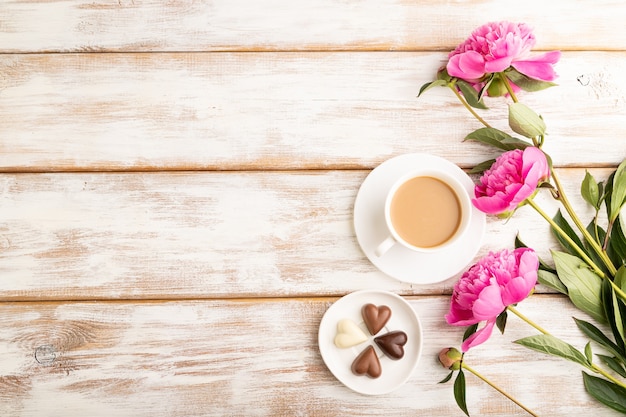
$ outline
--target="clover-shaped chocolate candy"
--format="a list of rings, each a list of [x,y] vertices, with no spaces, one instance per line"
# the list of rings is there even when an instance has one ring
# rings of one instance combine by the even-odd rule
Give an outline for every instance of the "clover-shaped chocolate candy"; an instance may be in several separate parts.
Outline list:
[[[404,346],[407,342],[408,338],[405,332],[397,330],[378,335],[385,326],[391,317],[392,311],[388,306],[382,305],[378,306],[369,303],[362,306],[361,313],[365,326],[384,355],[393,360],[400,360],[404,355]],[[376,351],[372,345],[368,345],[352,362],[351,370],[356,375],[365,375],[371,378],[378,378],[382,373],[382,367]],[[368,340],[367,336],[356,323],[349,319],[343,319],[338,322],[337,331],[334,342],[338,348],[346,348],[358,345]]]

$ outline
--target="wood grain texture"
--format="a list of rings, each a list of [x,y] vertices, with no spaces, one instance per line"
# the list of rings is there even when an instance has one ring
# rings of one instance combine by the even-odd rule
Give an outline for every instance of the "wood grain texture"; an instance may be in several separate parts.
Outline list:
[[[385,288],[404,294],[436,294],[450,291],[456,276],[442,284],[414,285],[401,283],[377,270],[363,254],[356,239],[352,222],[354,199],[368,171],[218,173],[34,174],[4,174],[0,176],[0,300],[136,299],[333,296],[359,289]],[[490,218],[479,257],[491,250],[511,248],[517,234],[544,257],[549,258],[549,249],[556,247],[545,220],[526,206],[508,221]],[[586,172],[581,169],[565,169],[560,173],[569,195],[582,217],[590,220],[592,212],[578,196],[578,187]],[[539,195],[537,201],[551,215],[556,213],[557,203],[546,192]],[[606,179],[610,170],[591,170],[599,180]]]
[[[546,119],[549,135],[545,148],[552,157],[576,209],[588,220],[592,212],[576,195],[587,168],[601,181],[626,157],[626,86],[626,8],[621,1],[403,0],[259,0],[0,0],[0,417],[304,416],[462,416],[454,402],[452,386],[436,384],[448,373],[435,360],[440,348],[459,345],[463,330],[446,325],[444,318],[455,277],[435,285],[404,284],[378,271],[361,252],[352,222],[356,192],[372,168],[395,155],[427,151],[468,169],[496,154],[481,145],[461,141],[477,124],[447,89],[434,89],[418,99],[419,86],[433,78],[451,50],[476,27],[492,20],[524,21],[535,28],[538,50],[565,50],[557,69],[559,87],[520,97]],[[322,360],[317,339],[321,316],[339,296],[361,289],[383,289],[405,296],[422,319],[425,339],[420,366],[407,383],[391,394],[371,398],[354,393],[335,379]],[[526,350],[511,342],[535,332],[513,316],[505,331],[465,356],[468,363],[542,416],[615,415],[585,394],[578,366]],[[479,255],[511,246],[517,234],[546,260],[555,243],[545,222],[527,206],[508,221],[490,218]],[[583,316],[567,299],[539,286],[536,293],[518,306],[522,312],[581,350],[586,342],[570,318]],[[526,416],[526,413],[468,373],[468,407],[473,416]],[[488,100],[492,109],[483,116],[505,129],[507,109],[500,100]],[[558,204],[543,192],[535,200],[552,215]]]
[[[192,301],[145,303],[0,303],[0,399],[0,413],[7,417],[44,415],[49,417],[88,416],[287,416],[403,416],[426,415],[434,417],[460,415],[452,396],[452,384],[437,385],[447,372],[437,363],[436,354],[444,347],[458,345],[463,331],[445,324],[446,297],[416,297],[409,301],[421,319],[424,333],[422,358],[409,381],[391,394],[371,397],[354,393],[337,381],[326,367],[318,350],[317,335],[322,315],[335,299],[244,301]],[[561,360],[528,352],[511,341],[533,334],[531,327],[511,317],[505,335],[494,334],[489,342],[467,355],[466,362],[494,381],[540,415],[575,416],[589,399],[584,391],[577,366]],[[556,334],[581,349],[585,343],[569,316],[578,313],[562,297],[535,295],[518,306],[533,319],[555,329]],[[468,375],[468,407],[474,416],[522,416],[526,414],[472,375]],[[511,376],[511,366],[524,371],[524,375]],[[566,401],[554,401],[565,397],[561,388],[567,386]],[[602,410],[602,416],[614,416],[609,410]],[[564,314],[553,315],[555,309]]]
[[[0,52],[185,51],[270,50],[398,50],[451,49],[467,37],[472,29],[489,21],[506,19],[528,23],[534,27],[540,48],[585,49],[626,49],[626,38],[623,23],[626,17],[626,9],[621,1],[611,0],[577,2],[529,0],[524,2],[491,0],[474,1],[388,0],[321,0],[309,1],[263,0],[251,5],[247,0],[169,0],[49,0],[45,1],[13,0],[0,4]]]
[[[0,56],[0,153],[0,171],[149,170],[184,170],[370,169],[393,155],[419,151],[443,156],[466,168],[496,155],[486,153],[483,145],[461,142],[470,131],[481,127],[446,88],[433,89],[418,99],[419,86],[432,79],[445,58],[443,53],[255,53],[10,55]],[[622,122],[626,107],[626,88],[621,81],[626,70],[626,53],[567,53],[558,65],[560,86],[520,98],[543,115],[549,127],[546,148],[557,166],[616,166],[626,155],[626,128]],[[483,115],[497,126],[506,130],[507,108],[503,98],[488,101],[492,109]]]

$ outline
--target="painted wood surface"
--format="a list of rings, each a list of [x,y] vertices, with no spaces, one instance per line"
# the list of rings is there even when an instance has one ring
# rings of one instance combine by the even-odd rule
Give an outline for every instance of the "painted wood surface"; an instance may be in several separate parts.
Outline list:
[[[263,297],[337,296],[359,289],[384,288],[408,295],[449,293],[458,274],[443,284],[417,285],[402,283],[378,271],[363,254],[356,238],[352,220],[356,194],[368,171],[321,171],[317,172],[221,173],[137,173],[5,174],[0,177],[1,263],[0,297],[5,300],[74,299],[137,299]],[[531,207],[524,207],[510,220],[489,219],[480,257],[491,250],[512,249],[516,234],[548,260],[550,248],[558,248],[548,229],[548,225]],[[591,220],[592,212],[577,194],[585,172],[581,169],[564,169],[561,176],[577,209]],[[559,206],[546,191],[538,196],[537,201],[552,216]],[[590,171],[600,180],[605,179],[612,170],[598,169]]]
[[[9,417],[140,416],[459,416],[450,385],[437,384],[447,373],[435,360],[440,348],[459,345],[462,330],[446,325],[444,318],[455,277],[437,285],[404,284],[378,271],[360,251],[351,218],[358,188],[374,166],[394,156],[418,151],[440,155],[466,169],[494,156],[490,149],[461,140],[476,124],[448,90],[436,89],[417,99],[420,85],[432,79],[450,51],[479,25],[491,20],[525,21],[535,28],[538,50],[563,49],[557,87],[521,98],[544,116],[550,131],[546,146],[578,211],[587,219],[592,214],[578,196],[578,187],[587,169],[602,180],[626,157],[626,88],[622,82],[626,67],[626,9],[621,1],[544,1],[314,0],[309,2],[218,0],[0,0],[0,415]],[[353,393],[330,374],[319,352],[317,337],[321,316],[340,296],[361,289],[384,289],[404,296],[420,316],[424,330],[424,349],[417,369],[406,384],[389,395],[370,397]],[[534,332],[512,316],[506,331],[468,354],[468,362],[542,416],[616,415],[587,397],[577,366],[533,353],[511,342]],[[548,260],[549,249],[557,247],[544,221],[527,206],[507,221],[490,218],[479,255],[513,245],[516,234]],[[582,315],[563,297],[541,287],[519,309],[579,349],[586,343],[570,318]],[[526,416],[523,411],[468,374],[469,406],[473,416]],[[501,100],[489,100],[492,109],[484,115],[505,128],[506,109]],[[558,205],[543,193],[536,200],[552,215]]]
[[[540,0],[516,1],[483,0],[479,1],[385,0],[323,0],[309,1],[265,0],[257,2],[238,0],[50,0],[44,1],[10,0],[0,4],[0,52],[68,51],[87,52],[119,51],[326,50],[381,50],[452,49],[476,27],[492,20],[508,20],[526,22],[534,27],[539,41],[538,48],[583,49],[625,49],[626,41],[623,23],[626,16],[621,0],[544,1]]]
[[[454,404],[452,384],[438,385],[448,372],[436,363],[435,357],[441,348],[458,344],[462,331],[447,325],[443,318],[448,298],[435,296],[409,298],[409,302],[420,317],[424,332],[423,355],[409,381],[393,393],[381,396],[367,396],[355,393],[339,383],[325,366],[317,347],[318,326],[325,311],[337,299],[221,300],[135,303],[131,302],[89,303],[5,303],[0,306],[0,348],[3,353],[0,362],[0,410],[3,416],[151,416],[155,415],[182,416],[228,415],[233,416],[368,416],[461,415]],[[578,416],[589,401],[575,364],[531,353],[511,341],[534,334],[529,326],[511,316],[505,335],[495,335],[485,346],[466,355],[467,362],[511,393],[540,415]],[[579,313],[560,297],[535,295],[519,307],[532,318],[554,329],[558,336],[579,347],[585,343],[570,317]],[[470,374],[468,378],[468,406],[474,416],[522,416],[527,415]],[[565,386],[568,401],[554,401],[563,395]],[[617,414],[604,411],[593,415],[612,416]],[[541,380],[541,395],[536,391]],[[544,323],[546,316],[552,316],[548,323]]]
[[[443,156],[466,168],[493,157],[481,145],[461,142],[472,129],[481,127],[447,88],[436,88],[417,99],[420,85],[432,80],[445,59],[445,53],[267,53],[0,55],[0,152],[0,169],[8,171],[163,170],[370,169],[392,156],[412,152],[426,152]],[[538,93],[522,95],[520,99],[541,113],[549,127],[546,148],[558,166],[616,166],[626,154],[626,128],[622,122],[626,109],[626,88],[622,81],[626,68],[626,54],[597,52],[567,52],[558,66],[559,86]],[[507,109],[503,99],[493,99],[485,118],[505,130]]]

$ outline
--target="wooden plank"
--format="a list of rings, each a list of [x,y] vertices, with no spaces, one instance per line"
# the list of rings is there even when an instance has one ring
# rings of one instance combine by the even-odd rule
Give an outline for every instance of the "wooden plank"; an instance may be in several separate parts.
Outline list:
[[[353,392],[337,381],[326,367],[318,350],[317,333],[322,315],[335,299],[244,301],[194,301],[139,303],[0,303],[0,351],[0,411],[3,416],[154,416],[236,415],[257,416],[295,415],[307,416],[426,415],[435,417],[459,414],[452,396],[452,384],[437,384],[448,372],[437,363],[436,355],[443,347],[458,346],[463,330],[447,325],[443,317],[448,305],[447,296],[412,298],[410,303],[421,319],[424,335],[422,356],[416,369],[406,384],[390,394],[379,396],[365,396]],[[494,381],[540,415],[562,416],[592,414],[597,406],[584,392],[579,367],[562,360],[531,352],[511,341],[536,333],[528,325],[511,316],[504,336],[496,332],[486,344],[471,351],[465,358],[468,364]],[[561,297],[536,295],[518,305],[520,310],[578,348],[582,348],[585,342],[570,317],[579,312]],[[524,412],[468,373],[468,408],[478,416],[525,416]],[[511,364],[525,374],[511,378]],[[608,410],[603,409],[603,416],[613,416]]]
[[[467,168],[493,156],[480,144],[461,142],[467,133],[480,126],[445,87],[432,90],[418,99],[419,86],[432,79],[445,58],[443,53],[270,53],[13,55],[0,56],[0,114],[0,171],[144,170],[303,169],[371,168],[394,155],[419,151],[447,157]],[[584,53],[566,53],[558,67],[561,86],[537,93],[524,95],[520,98],[543,115],[550,129],[546,147],[557,166],[578,166],[617,165],[626,155],[626,128],[621,118],[626,109],[626,88],[621,80],[626,70],[626,53]],[[500,128],[506,129],[507,111],[504,99],[489,100],[492,110],[483,115]]]
[[[525,22],[533,26],[541,48],[586,49],[626,49],[626,38],[623,23],[626,17],[626,9],[622,2],[611,0],[582,0],[573,5],[567,0],[551,1],[531,0],[523,2],[490,0],[446,4],[432,1],[373,0],[347,1],[319,0],[304,2],[281,0],[247,1],[243,0],[181,1],[140,0],[52,0],[43,1],[13,0],[0,4],[0,52],[87,51],[192,51],[256,50],[443,50],[452,49],[469,35],[475,27],[494,20],[508,20]]]
[[[0,300],[158,299],[179,298],[332,296],[358,289],[384,288],[405,294],[449,293],[455,278],[440,284],[419,286],[401,283],[377,270],[363,254],[356,239],[352,222],[354,199],[367,171],[321,171],[317,172],[215,173],[146,173],[0,174]],[[516,233],[546,259],[555,243],[545,222],[529,207],[523,207],[508,221],[490,217],[480,256],[489,251],[512,247]],[[561,177],[571,199],[584,218],[590,220],[591,212],[577,195],[585,171],[581,169],[562,169]],[[536,200],[551,215],[556,212],[557,203],[544,191]],[[601,181],[609,175],[608,169],[590,171]]]

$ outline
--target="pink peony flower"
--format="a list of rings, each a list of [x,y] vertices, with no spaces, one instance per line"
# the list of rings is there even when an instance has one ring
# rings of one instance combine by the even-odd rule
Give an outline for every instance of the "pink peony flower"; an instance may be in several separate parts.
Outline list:
[[[505,250],[495,253],[491,252],[480,260],[466,271],[455,285],[452,296],[450,310],[445,316],[447,322],[452,325],[467,326],[486,321],[486,325],[464,341],[461,348],[463,352],[484,342],[490,337],[497,318],[509,305],[519,303],[530,295],[537,281],[537,273],[539,264],[537,254],[531,248],[520,248],[513,251]]]
[[[539,184],[549,177],[549,168],[546,156],[538,147],[527,147],[523,151],[518,149],[505,152],[498,157],[490,169],[484,172],[480,179],[480,183],[475,186],[475,197],[472,201],[475,207],[485,213],[499,215],[515,210],[519,204],[534,194]]]
[[[504,21],[488,23],[473,31],[470,37],[449,54],[449,61],[446,68],[450,76],[460,78],[472,83],[476,83],[486,74],[502,72],[510,67],[531,78],[544,81],[552,81],[557,77],[552,65],[560,59],[560,51],[552,51],[532,57],[530,55],[531,49],[535,46],[536,40],[530,27],[523,23],[518,24]]]

